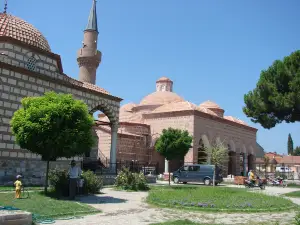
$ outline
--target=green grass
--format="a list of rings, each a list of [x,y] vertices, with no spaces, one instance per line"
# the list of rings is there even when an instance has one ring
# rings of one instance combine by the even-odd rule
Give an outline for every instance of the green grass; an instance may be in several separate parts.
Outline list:
[[[237,212],[261,212],[282,211],[286,211],[297,208],[299,207],[289,200],[281,197],[270,196],[256,192],[252,192],[246,189],[242,188],[211,187],[202,186],[200,187],[184,187],[172,186],[170,187],[152,187],[147,198],[147,202],[156,206],[174,208],[193,210],[214,211]]]
[[[288,197],[300,198],[300,191],[293,191],[295,192],[291,192],[284,194],[284,195]]]
[[[295,188],[300,188],[300,185],[295,183],[290,183],[286,185],[288,186],[286,187]]]
[[[192,222],[189,220],[178,220],[174,221],[170,221],[161,223],[154,223],[150,225],[205,225],[207,224],[200,223],[196,223]]]
[[[0,192],[14,191],[16,189],[12,186],[0,186]],[[44,187],[36,186],[30,186],[26,187],[25,185],[25,189],[28,190],[42,190],[43,188]]]
[[[18,199],[14,199],[14,192],[10,193],[0,193],[0,204],[3,206],[12,206],[20,209],[26,211],[39,215],[40,218],[56,218],[68,216],[75,216],[87,214],[92,214],[100,211],[97,210],[90,206],[76,202],[72,201],[68,201],[55,199],[44,195],[43,192],[30,192],[30,198]]]

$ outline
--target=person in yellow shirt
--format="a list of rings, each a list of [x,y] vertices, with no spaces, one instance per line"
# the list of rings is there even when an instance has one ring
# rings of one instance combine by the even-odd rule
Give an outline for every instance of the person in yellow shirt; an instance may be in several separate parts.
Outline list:
[[[250,171],[249,176],[249,180],[253,183],[251,184],[255,184],[256,179],[255,178],[254,172],[251,170]]]
[[[17,175],[16,179],[17,179],[14,184],[15,186],[15,197],[16,199],[20,199],[21,197],[21,190],[22,184],[21,179],[21,175]]]

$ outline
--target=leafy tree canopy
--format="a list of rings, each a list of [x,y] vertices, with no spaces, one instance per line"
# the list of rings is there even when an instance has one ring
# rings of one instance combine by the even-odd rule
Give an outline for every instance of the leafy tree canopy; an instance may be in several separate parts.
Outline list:
[[[12,131],[16,138],[16,142],[20,145],[20,147],[42,156],[42,160],[49,161],[53,161],[61,157],[65,157],[69,158],[74,156],[81,155],[90,150],[94,143],[92,132],[92,127],[94,123],[93,118],[88,112],[87,106],[82,101],[73,99],[72,95],[68,94],[57,94],[53,92],[50,92],[40,97],[27,97],[21,100],[22,108],[16,111],[11,121]]]
[[[178,129],[168,128],[168,129],[163,129],[162,134],[155,144],[155,148],[157,152],[158,152],[168,160],[179,159],[183,158],[187,153],[191,147],[192,140],[193,140],[192,136],[189,135],[188,131],[186,131]]]
[[[271,128],[282,122],[292,123],[300,120],[300,51],[296,51],[282,60],[277,60],[266,70],[262,71],[258,82],[255,89],[244,96],[244,100],[246,105],[243,109],[244,113],[255,123],[260,123],[265,128]]]
[[[228,151],[228,147],[223,143],[220,141],[216,140],[212,142],[210,146],[206,146],[205,145],[204,150],[208,158],[207,163],[217,166],[221,168],[222,167],[226,164],[228,163],[229,159]]]
[[[293,154],[295,156],[300,156],[300,146],[298,146],[294,149]]]

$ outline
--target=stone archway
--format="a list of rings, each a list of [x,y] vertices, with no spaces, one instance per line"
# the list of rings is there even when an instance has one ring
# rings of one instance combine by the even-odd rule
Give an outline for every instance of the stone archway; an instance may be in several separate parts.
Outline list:
[[[248,156],[248,170],[255,170],[255,158],[254,154],[251,154],[251,152]]]
[[[105,165],[110,167],[114,170],[117,166],[117,147],[118,127],[118,107],[114,107],[110,104],[108,104],[108,100],[104,99],[100,99],[102,100],[96,102],[93,104],[89,105],[89,110],[90,114],[94,115],[93,114],[98,111],[102,111],[107,117],[109,119],[109,123],[111,132],[111,143],[109,159],[109,165]],[[101,161],[106,161],[107,163],[108,159],[101,153],[101,150],[99,150],[99,138],[97,134],[96,133],[95,137],[97,140],[97,144],[93,147],[92,152],[97,152],[97,156],[99,155],[98,159],[96,160],[100,160],[102,164],[105,163]],[[105,159],[101,158],[105,157]]]
[[[119,123],[118,122],[118,110],[116,109],[112,109],[114,108],[105,101],[107,100],[102,100],[93,104],[89,107],[89,111],[91,115],[92,114],[99,110],[103,112],[108,118],[111,124]]]
[[[198,150],[197,153],[197,163],[202,164],[203,164],[207,163],[208,159],[208,157],[206,153],[205,148],[211,147],[210,146],[210,145],[208,137],[204,134],[205,135],[202,135],[199,141],[198,146],[199,146],[197,150]]]
[[[232,144],[228,144],[227,146],[228,150],[228,164],[227,175],[232,175],[230,176],[234,175],[235,177],[236,173],[236,160],[237,162],[236,157],[235,146],[232,146]]]

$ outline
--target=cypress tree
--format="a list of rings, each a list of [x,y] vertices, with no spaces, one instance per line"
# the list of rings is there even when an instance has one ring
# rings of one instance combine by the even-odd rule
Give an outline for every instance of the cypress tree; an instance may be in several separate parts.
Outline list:
[[[293,155],[293,141],[290,133],[288,136],[288,145],[287,146],[288,150],[287,148],[288,152],[288,155]]]

